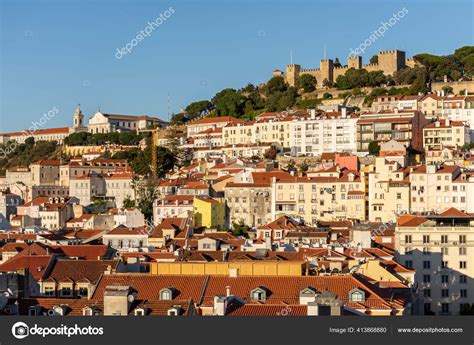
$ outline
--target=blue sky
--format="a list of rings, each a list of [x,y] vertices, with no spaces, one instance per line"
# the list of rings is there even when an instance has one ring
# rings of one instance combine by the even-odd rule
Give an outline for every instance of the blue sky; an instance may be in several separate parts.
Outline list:
[[[473,44],[473,0],[448,1],[284,1],[279,0],[251,1],[159,1],[29,0],[0,0],[1,29],[0,34],[0,132],[15,131],[30,127],[32,121],[38,121],[43,114],[56,107],[60,112],[48,122],[47,127],[70,126],[76,104],[80,103],[87,120],[100,107],[102,112],[135,115],[148,114],[164,118],[193,101],[210,98],[224,87],[240,88],[250,82],[258,84],[269,79],[274,68],[283,69],[290,61],[290,50],[294,61],[307,68],[317,68],[326,48],[327,58],[338,57],[344,64],[351,48],[355,48],[386,20],[405,7],[408,13],[368,48],[363,57],[364,63],[379,50],[399,48],[406,51],[408,56],[421,52],[448,54],[458,47]],[[115,59],[116,49],[124,46],[170,6],[175,12],[122,59]]]

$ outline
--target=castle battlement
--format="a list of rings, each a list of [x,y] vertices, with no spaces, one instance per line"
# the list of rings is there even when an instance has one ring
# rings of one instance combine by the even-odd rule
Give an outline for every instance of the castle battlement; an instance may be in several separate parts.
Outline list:
[[[362,58],[359,56],[349,56],[347,59],[347,65],[339,67],[335,67],[332,59],[325,58],[320,60],[320,64],[319,68],[311,68],[303,69],[299,64],[290,64],[286,66],[286,71],[284,74],[285,79],[289,85],[294,86],[299,76],[303,74],[310,74],[316,77],[318,86],[319,84],[322,88],[322,81],[326,79],[330,82],[334,82],[337,77],[343,74],[347,70],[351,68],[360,69],[366,69],[369,71],[381,71],[386,75],[392,75],[396,72],[407,66],[412,67],[416,65],[416,62],[412,59],[405,59],[405,52],[395,49],[391,50],[378,51],[378,62],[376,63],[362,64]]]
[[[386,55],[387,54],[393,54],[402,53],[402,51],[396,50],[387,50],[385,51],[379,51],[378,54]]]

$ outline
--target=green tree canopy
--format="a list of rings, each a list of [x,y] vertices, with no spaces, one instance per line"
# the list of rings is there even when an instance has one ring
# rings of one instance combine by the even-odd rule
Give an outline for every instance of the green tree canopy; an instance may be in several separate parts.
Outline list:
[[[302,89],[306,93],[314,91],[316,87],[317,82],[315,77],[311,75],[307,74],[302,74],[304,75],[299,76],[297,80],[296,81],[296,86],[298,89]]]

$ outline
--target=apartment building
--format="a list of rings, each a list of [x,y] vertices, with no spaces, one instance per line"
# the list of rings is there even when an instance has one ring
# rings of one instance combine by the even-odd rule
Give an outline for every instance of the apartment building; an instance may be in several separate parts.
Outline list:
[[[155,225],[160,224],[165,218],[176,217],[181,217],[185,218],[194,211],[193,201],[194,199],[194,195],[166,195],[161,198],[154,201],[153,208],[153,220]]]
[[[460,121],[451,121],[448,117],[446,119],[432,123],[423,128],[423,145],[425,150],[441,150],[445,147],[450,147],[459,148],[471,142],[469,127]]]
[[[13,194],[7,191],[0,191],[0,229],[6,229],[10,228],[10,217],[16,214],[16,208],[21,202],[21,198],[19,195]]]
[[[425,314],[455,315],[460,313],[463,309],[472,304],[474,292],[474,216],[454,208],[450,208],[442,212],[421,216],[408,215],[400,217],[395,232],[395,238],[396,260],[407,267],[415,270],[415,278]]]
[[[223,117],[208,117],[193,121],[187,123],[187,137],[193,137],[197,134],[210,129],[214,130],[225,127],[230,124],[235,124],[244,122],[245,121],[229,116],[225,116]]]
[[[60,174],[59,169],[61,164],[61,160],[41,160],[30,164],[31,177],[32,185],[53,185],[58,184]]]
[[[316,224],[318,220],[340,220],[351,219],[364,220],[366,212],[365,207],[365,184],[358,172],[341,169],[337,166],[313,172],[304,177],[294,177],[282,179],[275,181],[272,185],[272,192],[274,196],[273,207],[275,217],[287,215],[303,220],[309,224]]]
[[[403,97],[400,95],[384,95],[377,97],[372,103],[371,109],[375,112],[392,111],[394,111],[397,107],[398,109],[398,101]]]
[[[264,119],[242,123],[236,123],[230,124],[223,128],[224,145],[248,144],[269,143],[277,144],[283,147],[290,147],[291,134],[290,127],[291,121],[295,120],[296,116],[287,116],[274,119]]]
[[[67,163],[60,166],[59,171],[59,185],[64,186],[69,186],[70,180],[87,174],[94,173],[100,174],[109,172],[122,171],[126,171],[129,169],[127,159],[109,159],[101,158],[99,159],[95,159],[90,161],[86,161],[81,159],[74,159]]]
[[[357,122],[357,151],[362,152],[367,152],[369,144],[374,141],[379,144],[393,139],[402,143],[406,148],[410,147],[420,151],[423,149],[422,130],[426,123],[426,120],[422,113],[416,110],[406,110],[400,111],[396,108],[394,111],[371,113],[365,113],[361,114]]]
[[[324,152],[355,152],[357,148],[356,141],[358,115],[352,113],[348,113],[346,108],[342,108],[341,112],[325,112],[316,114],[315,109],[311,110],[311,115],[305,118],[301,118],[290,122],[290,143],[291,153],[294,157],[303,155],[314,156],[320,155]]]
[[[474,96],[451,96],[443,99],[442,114],[443,118],[447,118],[453,121],[460,121],[466,124],[470,128],[471,141],[474,141]]]
[[[462,171],[460,167],[453,165],[425,165],[416,167],[409,167],[404,170],[409,172],[409,177],[411,188],[411,201],[410,205],[412,212],[437,212],[451,206],[466,212],[474,212],[474,176],[470,173]]]
[[[442,115],[443,102],[444,96],[437,94],[427,94],[418,102],[419,106],[418,110],[420,110],[426,118],[430,118],[439,117]]]
[[[399,162],[394,161],[390,161],[385,157],[377,157],[375,163],[374,170],[368,174],[368,207],[369,221],[374,222],[395,222],[398,216],[401,214],[409,212],[410,192],[410,184],[405,171],[400,170],[401,166]]]

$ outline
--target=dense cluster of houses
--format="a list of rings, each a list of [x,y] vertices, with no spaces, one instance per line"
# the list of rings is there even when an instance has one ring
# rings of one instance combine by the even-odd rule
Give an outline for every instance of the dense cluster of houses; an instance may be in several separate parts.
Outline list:
[[[473,312],[474,293],[474,160],[465,145],[472,141],[473,96],[458,97],[430,94],[413,97],[381,96],[374,101],[372,109],[362,112],[346,107],[264,113],[251,122],[231,117],[206,117],[191,121],[181,133],[180,147],[193,151],[193,161],[156,181],[151,220],[140,211],[136,182],[144,178],[133,173],[126,160],[105,158],[85,151],[70,160],[43,160],[9,169],[0,182],[0,315],[169,315],[271,316],[460,314]],[[96,113],[85,127],[79,107],[74,116],[74,129],[99,133],[140,130],[156,123],[154,118]],[[367,154],[372,143],[377,142],[377,152]],[[159,144],[167,146],[167,139],[161,135]]]

